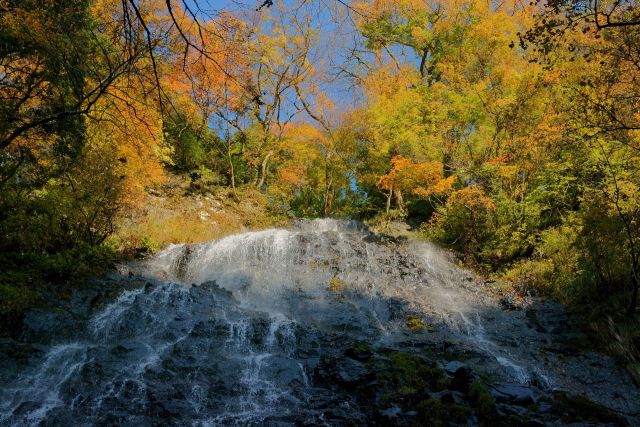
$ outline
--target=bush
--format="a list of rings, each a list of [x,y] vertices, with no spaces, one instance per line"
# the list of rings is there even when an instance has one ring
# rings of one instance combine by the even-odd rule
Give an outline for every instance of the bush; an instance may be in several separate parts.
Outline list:
[[[20,331],[19,325],[26,311],[34,307],[45,306],[47,302],[47,295],[54,293],[62,294],[70,287],[82,282],[88,275],[99,275],[112,268],[115,261],[119,259],[119,254],[112,248],[108,246],[77,246],[71,249],[50,254],[46,254],[30,252],[21,254],[6,252],[0,258],[0,336],[13,335]]]
[[[492,212],[495,208],[494,202],[477,187],[471,187],[453,192],[446,203],[446,215],[438,215],[433,218],[430,229],[436,238],[462,251],[467,255],[475,259],[481,251],[483,245],[490,237],[494,228]]]
[[[469,392],[469,398],[480,420],[482,425],[494,426],[497,420],[497,415],[495,407],[495,402],[488,389],[479,381],[475,381],[470,385]]]
[[[465,425],[471,413],[470,409],[466,406],[452,403],[444,403],[439,400],[431,398],[420,402],[417,406],[418,413],[417,418],[413,425],[418,426],[425,426],[440,427],[449,426],[453,424]]]

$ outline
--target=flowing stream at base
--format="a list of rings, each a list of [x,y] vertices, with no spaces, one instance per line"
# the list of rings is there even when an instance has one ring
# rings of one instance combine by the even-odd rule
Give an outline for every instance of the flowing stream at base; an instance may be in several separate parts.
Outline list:
[[[456,266],[448,253],[426,242],[396,240],[377,236],[357,222],[333,220],[301,221],[288,230],[276,229],[240,234],[201,244],[173,245],[111,280],[141,282],[139,286],[123,292],[106,306],[94,310],[60,338],[56,334],[26,366],[1,375],[6,384],[0,388],[0,425],[147,425],[170,418],[182,425],[251,425],[332,424],[325,416],[327,406],[350,410],[351,403],[313,382],[313,373],[324,354],[346,342],[364,341],[377,346],[420,349],[420,343],[435,346],[452,346],[473,365],[508,382],[546,389],[571,386],[573,379],[539,351],[550,339],[531,327],[523,316],[502,309],[471,273]],[[406,327],[409,318],[429,327],[421,332]]]

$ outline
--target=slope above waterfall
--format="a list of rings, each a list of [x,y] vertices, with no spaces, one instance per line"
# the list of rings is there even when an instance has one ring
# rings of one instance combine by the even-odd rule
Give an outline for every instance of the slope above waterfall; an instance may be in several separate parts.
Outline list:
[[[63,313],[35,312],[26,320],[25,341],[37,343],[33,355],[23,364],[10,363],[0,370],[5,386],[0,389],[0,424],[150,425],[165,420],[186,425],[289,425],[303,422],[312,425],[370,424],[376,422],[403,425],[422,412],[410,409],[418,395],[425,406],[447,401],[442,388],[461,404],[474,406],[469,381],[486,384],[496,400],[520,396],[539,403],[537,411],[520,406],[521,415],[549,422],[557,420],[552,397],[561,390],[605,404],[630,421],[637,419],[640,395],[626,374],[608,357],[588,352],[567,352],[567,343],[578,336],[559,305],[531,299],[522,310],[506,310],[474,274],[457,266],[449,253],[428,242],[399,240],[371,233],[361,223],[335,220],[300,221],[289,229],[275,229],[241,234],[202,244],[174,245],[114,276],[74,296]],[[93,304],[104,289],[125,284],[128,288],[107,305]],[[426,375],[422,389],[398,383],[397,372],[404,372],[401,383]],[[505,401],[499,409],[506,412],[514,402]],[[390,392],[406,386],[407,396]]]

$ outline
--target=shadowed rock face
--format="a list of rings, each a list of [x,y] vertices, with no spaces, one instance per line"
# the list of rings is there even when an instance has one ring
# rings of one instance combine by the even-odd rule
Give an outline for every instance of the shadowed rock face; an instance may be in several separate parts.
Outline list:
[[[532,300],[525,310],[506,310],[470,272],[458,268],[446,252],[426,242],[402,241],[372,234],[361,223],[332,220],[300,221],[289,230],[272,230],[236,235],[208,243],[172,246],[150,259],[130,267],[132,275],[116,275],[92,284],[50,312],[33,312],[26,318],[22,342],[5,342],[0,368],[0,424],[101,425],[150,425],[160,423],[188,425],[287,425],[305,423],[312,425],[403,425],[419,422],[426,413],[444,413],[443,423],[476,423],[502,419],[557,423],[568,422],[554,402],[559,389],[607,405],[618,413],[597,420],[603,422],[637,421],[639,394],[626,375],[608,358],[599,354],[568,352],[566,343],[578,336],[558,305]],[[118,297],[104,305],[105,294],[125,287]]]

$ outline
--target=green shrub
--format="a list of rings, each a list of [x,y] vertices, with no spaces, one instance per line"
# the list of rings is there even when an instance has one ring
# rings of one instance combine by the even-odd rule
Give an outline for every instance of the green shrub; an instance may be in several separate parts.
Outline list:
[[[483,425],[491,426],[496,424],[497,418],[497,414],[495,408],[495,402],[488,389],[479,381],[475,381],[470,385],[469,392],[469,398],[471,403],[477,414],[479,419]]]
[[[421,401],[417,406],[418,414],[413,424],[416,426],[426,426],[439,427],[448,426],[452,424],[466,424],[471,412],[469,408],[463,405],[451,403],[444,403],[439,400],[431,398]]]

